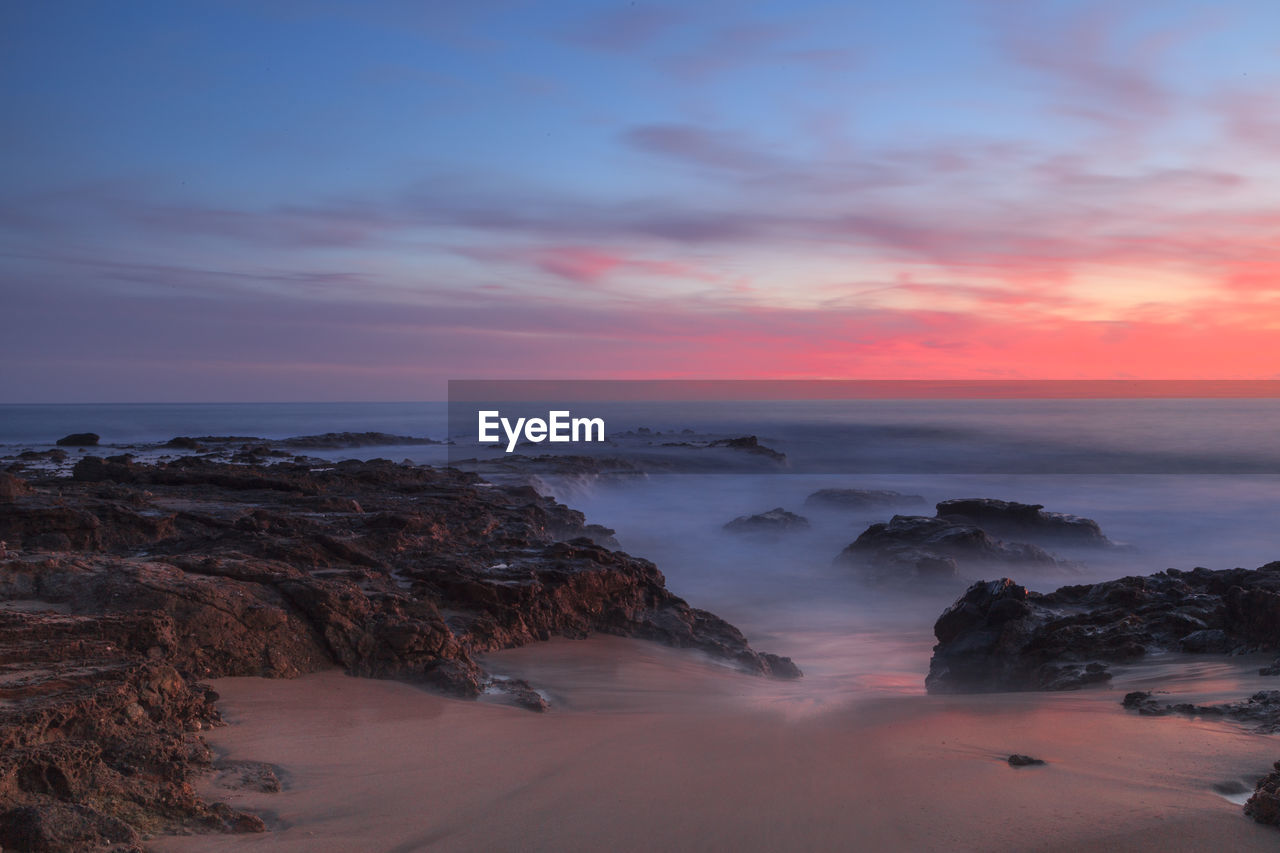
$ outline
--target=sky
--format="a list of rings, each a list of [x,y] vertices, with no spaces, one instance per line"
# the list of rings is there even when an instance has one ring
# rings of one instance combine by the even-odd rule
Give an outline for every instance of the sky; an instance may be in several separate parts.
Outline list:
[[[1076,2],[1052,0],[899,0],[895,2],[350,2],[120,2],[0,4],[0,402],[440,400],[447,380],[484,378],[917,379],[1280,379],[1280,5],[1271,0]]]

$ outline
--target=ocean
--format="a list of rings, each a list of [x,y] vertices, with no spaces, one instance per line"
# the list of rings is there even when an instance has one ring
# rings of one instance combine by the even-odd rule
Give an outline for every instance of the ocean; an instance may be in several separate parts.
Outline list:
[[[1092,517],[1121,548],[1054,552],[1077,563],[1069,568],[1007,567],[1002,571],[1034,590],[1166,569],[1254,567],[1280,558],[1280,442],[1275,431],[1280,400],[1109,400],[898,400],[597,406],[614,434],[643,428],[654,445],[688,430],[707,435],[757,435],[761,443],[787,455],[787,464],[766,471],[657,475],[625,478],[541,477],[539,488],[613,530],[624,551],[655,561],[674,592],[740,626],[756,647],[791,656],[806,670],[810,698],[883,690],[922,692],[934,620],[965,584],[904,591],[870,591],[832,561],[868,524],[889,519],[893,510],[836,511],[805,506],[805,497],[820,488],[890,489],[926,498],[918,513],[932,514],[932,503],[951,498],[987,497],[1041,504],[1048,510]],[[332,432],[374,432],[441,439],[449,432],[446,403],[367,404],[11,405],[0,407],[0,455],[50,447],[63,434],[90,431],[101,434],[104,454],[181,435],[237,435],[276,438]],[[771,540],[744,540],[722,528],[731,519],[778,507],[807,516],[811,528]],[[324,458],[384,458],[443,465],[456,446],[392,445],[307,452]],[[472,438],[456,427],[453,436],[461,445]]]

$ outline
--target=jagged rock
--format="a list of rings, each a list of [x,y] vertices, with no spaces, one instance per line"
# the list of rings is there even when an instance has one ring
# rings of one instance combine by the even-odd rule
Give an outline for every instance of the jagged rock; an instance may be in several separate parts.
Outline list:
[[[778,507],[763,513],[737,517],[723,526],[725,530],[736,533],[755,534],[776,534],[784,532],[809,529],[811,523],[805,518]]]
[[[925,503],[925,497],[918,495],[905,494],[890,490],[876,490],[845,488],[829,488],[815,491],[805,499],[805,506],[817,506],[849,510],[863,510],[920,505]]]
[[[499,695],[509,703],[515,706],[541,713],[550,711],[550,703],[526,681],[522,679],[502,678],[495,677],[491,680],[486,692]]]
[[[1221,654],[1230,651],[1233,643],[1224,630],[1215,628],[1194,631],[1177,641],[1181,651],[1188,653],[1214,653]]]
[[[1272,676],[1280,675],[1280,657],[1267,666],[1259,669],[1259,675]]]
[[[926,684],[932,692],[1063,689],[1109,678],[1107,663],[1137,660],[1151,651],[1240,652],[1280,651],[1280,565],[1279,561],[1256,569],[1168,571],[1144,577],[1130,577],[1089,585],[1066,586],[1046,595],[1028,591],[1009,579],[973,584],[934,624],[937,640]]]
[[[1044,765],[1048,763],[1043,760],[1026,755],[1014,753],[1008,756],[1007,762],[1010,766],[1017,767]]]
[[[872,524],[837,557],[837,562],[855,569],[865,578],[874,582],[905,582],[956,577],[962,566],[972,572],[993,566],[1053,566],[1059,564],[1051,555],[1034,545],[1001,542],[975,526],[932,517],[895,515],[889,522]]]
[[[40,481],[0,511],[0,534],[24,552],[0,565],[0,598],[44,601],[60,609],[0,608],[0,674],[7,674],[0,724],[0,839],[44,838],[48,849],[81,849],[120,823],[131,832],[266,829],[260,818],[196,798],[186,780],[211,761],[196,732],[218,722],[212,694],[195,679],[233,675],[289,677],[338,665],[354,675],[407,679],[473,698],[491,682],[475,656],[556,636],[620,635],[701,650],[755,674],[787,678],[801,675],[790,659],[756,652],[734,626],[670,593],[657,566],[595,542],[612,538],[612,530],[586,525],[582,514],[526,488],[487,487],[463,472],[373,461],[310,465],[296,461],[251,468],[191,456],[157,465],[87,457],[76,465],[74,479]],[[513,695],[528,708],[545,700],[527,685]]]
[[[1152,692],[1142,691],[1133,691],[1126,694],[1122,701],[1123,707],[1135,711],[1144,716],[1164,716],[1172,713],[1172,706],[1160,704],[1153,696]]]
[[[1244,813],[1259,823],[1280,826],[1280,761],[1276,761],[1273,772],[1259,779],[1253,794],[1244,806]]]
[[[56,441],[56,445],[61,446],[83,447],[92,446],[98,446],[100,439],[100,435],[93,433],[78,433],[65,436]]]
[[[957,523],[975,525],[995,535],[1067,545],[1108,545],[1113,544],[1102,534],[1099,524],[1094,520],[1064,513],[1045,512],[1041,504],[1027,504],[987,498],[944,500],[936,505],[936,516]]]
[[[616,550],[620,550],[620,545],[615,536],[617,531],[604,525],[594,524],[586,524],[583,528],[584,535],[596,544],[609,549]]]
[[[1163,716],[1171,714],[1228,719],[1253,724],[1256,732],[1267,734],[1280,732],[1280,691],[1260,691],[1241,701],[1214,705],[1202,705],[1191,703],[1162,704],[1155,699],[1152,693],[1139,691],[1128,693],[1123,700],[1123,706],[1145,716]]]
[[[930,693],[1070,689],[1109,679],[1111,675],[1101,663],[1087,660],[1089,648],[1074,648],[1068,643],[1045,648],[1035,635],[1045,618],[1044,610],[1035,604],[1039,597],[1006,578],[998,581],[976,583],[940,616],[935,625],[936,645],[926,681]]]

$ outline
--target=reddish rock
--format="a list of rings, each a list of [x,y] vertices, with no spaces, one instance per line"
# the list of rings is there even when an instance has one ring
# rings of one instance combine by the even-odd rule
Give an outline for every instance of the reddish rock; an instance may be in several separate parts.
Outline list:
[[[587,526],[582,515],[526,488],[481,487],[475,475],[385,462],[344,462],[317,468],[296,461],[255,468],[189,457],[159,466],[87,457],[76,465],[74,479],[39,482],[0,511],[0,535],[24,554],[0,564],[0,600],[40,600],[58,609],[0,608],[0,667],[18,675],[6,681],[0,711],[0,845],[75,851],[152,832],[203,829],[263,831],[262,819],[198,799],[187,782],[193,772],[210,767],[210,754],[196,732],[219,722],[212,695],[197,679],[235,675],[289,677],[338,665],[354,675],[407,679],[473,698],[494,686],[474,655],[549,638],[611,633],[702,650],[755,674],[792,678],[801,673],[789,659],[754,651],[735,627],[671,594],[656,565],[596,543],[612,532]],[[506,691],[523,706],[538,709],[545,702],[532,686],[512,683]]]

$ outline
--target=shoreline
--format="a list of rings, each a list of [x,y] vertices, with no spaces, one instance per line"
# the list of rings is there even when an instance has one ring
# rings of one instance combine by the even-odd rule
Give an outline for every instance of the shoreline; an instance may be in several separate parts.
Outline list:
[[[264,835],[166,837],[148,843],[159,853],[225,850],[348,850],[354,842],[378,850],[560,849],[774,850],[778,849],[1073,850],[1274,849],[1274,829],[1256,824],[1212,786],[1233,782],[1250,785],[1269,769],[1274,740],[1228,723],[1131,715],[1119,708],[1115,691],[878,697],[842,707],[787,714],[786,703],[756,705],[731,682],[754,680],[694,661],[664,674],[670,650],[654,658],[645,642],[610,640],[563,641],[539,670],[548,684],[573,696],[572,669],[617,660],[607,678],[573,707],[536,715],[508,707],[443,698],[402,683],[356,679],[331,671],[287,681],[238,678],[215,681],[227,726],[207,733],[209,744],[226,759],[266,761],[283,769],[287,785],[280,794],[232,794],[231,805],[264,814],[273,831]],[[1012,768],[1004,759],[1015,751],[1044,758],[1044,767]],[[608,703],[629,696],[632,708]],[[522,649],[526,660],[546,649]]]

